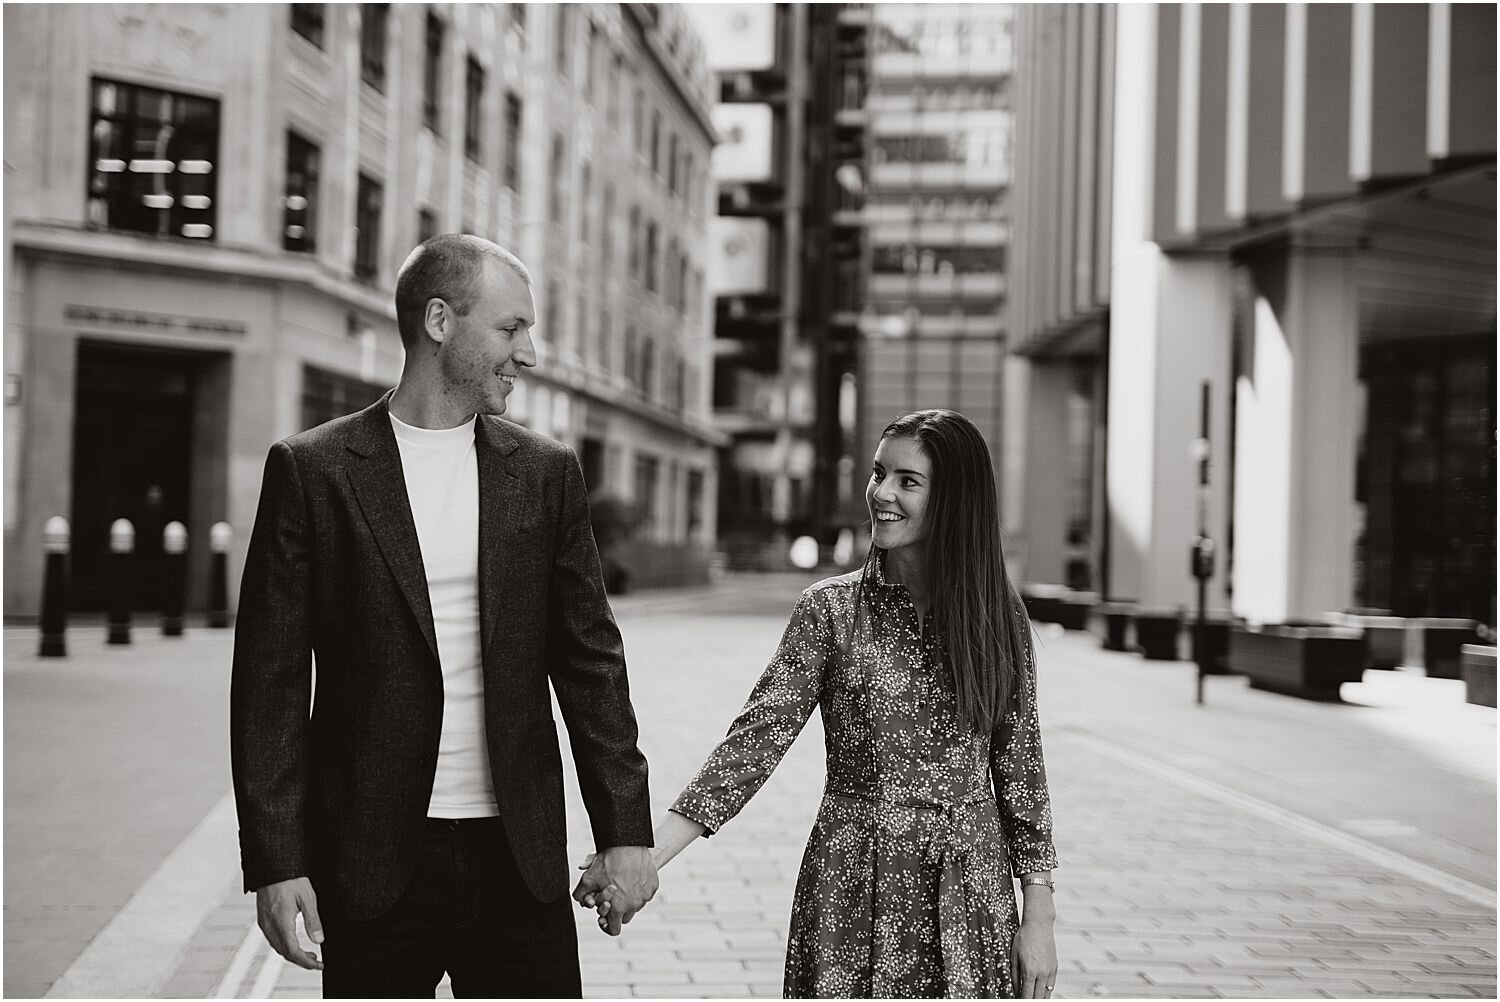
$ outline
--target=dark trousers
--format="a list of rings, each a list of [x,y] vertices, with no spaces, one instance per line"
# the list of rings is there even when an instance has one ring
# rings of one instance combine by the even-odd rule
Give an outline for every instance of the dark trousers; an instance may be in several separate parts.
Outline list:
[[[458,820],[428,819],[418,870],[411,884],[391,910],[370,921],[351,922],[324,916],[323,991],[326,998],[432,998],[445,971],[457,998],[582,998],[573,902],[568,895],[546,905],[536,901],[523,883],[508,846],[504,847],[502,822],[497,818]]]

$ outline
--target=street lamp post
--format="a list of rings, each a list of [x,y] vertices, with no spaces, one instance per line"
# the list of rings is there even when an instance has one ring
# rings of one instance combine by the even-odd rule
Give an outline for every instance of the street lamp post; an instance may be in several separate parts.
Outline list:
[[[1193,635],[1194,656],[1197,668],[1196,701],[1199,706],[1204,703],[1204,680],[1210,669],[1207,636],[1206,604],[1208,582],[1214,572],[1215,545],[1208,533],[1209,473],[1210,469],[1210,384],[1206,379],[1201,385],[1200,420],[1200,436],[1191,443],[1190,453],[1198,462],[1197,523],[1197,535],[1192,545],[1190,556],[1192,574],[1197,581],[1197,612]]]

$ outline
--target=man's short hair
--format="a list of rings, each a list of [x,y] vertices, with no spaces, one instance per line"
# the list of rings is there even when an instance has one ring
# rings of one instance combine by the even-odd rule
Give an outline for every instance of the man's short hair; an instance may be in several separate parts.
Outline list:
[[[408,348],[419,342],[424,332],[427,303],[434,298],[443,299],[460,316],[467,315],[477,299],[486,260],[493,259],[515,271],[530,285],[531,277],[524,264],[513,254],[489,240],[470,234],[450,233],[436,235],[423,242],[412,251],[398,273],[395,293],[398,328],[404,346]]]

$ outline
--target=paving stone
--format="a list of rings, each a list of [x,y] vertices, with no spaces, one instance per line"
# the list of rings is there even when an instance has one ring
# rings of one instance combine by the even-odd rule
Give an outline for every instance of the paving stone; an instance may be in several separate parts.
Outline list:
[[[1449,804],[1461,823],[1436,835],[1493,855],[1494,783],[1479,783],[1422,751],[1412,734],[1471,735],[1457,708],[1438,730],[1401,708],[1320,706],[1246,689],[1237,679],[1214,680],[1206,707],[1182,701],[1180,680],[1166,680],[1133,657],[1099,651],[1095,642],[1050,635],[1039,648],[1043,724],[1058,843],[1058,997],[1340,997],[1418,993],[1471,997],[1495,992],[1495,913],[1333,845],[1135,767],[1127,756],[1103,752],[1098,742],[1169,765],[1208,755],[1221,765],[1202,777],[1335,827],[1339,818],[1390,817],[1422,828],[1412,803]],[[583,909],[577,915],[586,997],[779,997],[792,889],[823,785],[821,720],[816,716],[745,813],[713,838],[692,844],[663,874],[659,897],[616,939],[602,936]],[[720,736],[774,647],[795,587],[766,615],[659,613],[626,604],[619,615],[633,664],[632,686],[657,807],[670,802]],[[239,943],[253,916],[253,898],[235,893],[204,924],[167,987],[199,986]],[[581,858],[593,841],[568,768],[569,858]],[[279,997],[314,997],[320,982],[288,966],[277,988]],[[16,901],[7,894],[7,960],[13,957]],[[1487,873],[1453,872],[1473,882],[1493,884],[1493,861]],[[1428,854],[1427,866],[1457,866]],[[7,867],[13,853],[7,813]]]

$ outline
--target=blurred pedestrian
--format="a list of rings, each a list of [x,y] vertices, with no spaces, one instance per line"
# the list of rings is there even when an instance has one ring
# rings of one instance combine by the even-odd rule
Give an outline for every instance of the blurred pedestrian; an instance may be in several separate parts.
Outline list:
[[[270,449],[240,593],[231,692],[232,758],[246,890],[256,890],[260,926],[277,952],[298,966],[321,969],[327,997],[432,997],[445,971],[458,997],[579,997],[581,981],[568,887],[562,773],[548,681],[565,716],[585,802],[601,852],[579,887],[614,887],[627,915],[655,894],[646,763],[639,751],[619,632],[607,605],[579,462],[566,447],[500,418],[520,370],[534,365],[532,280],[521,261],[486,239],[449,233],[421,243],[401,268],[394,295],[406,359],[399,385],[366,410],[283,440]],[[322,960],[297,941],[298,912]]]
[[[768,778],[816,706],[821,706],[826,734],[828,781],[795,891],[785,972],[786,997],[1049,997],[1057,975],[1051,871],[1056,862],[1040,736],[1029,622],[1003,563],[994,472],[985,440],[972,422],[950,410],[925,410],[902,416],[883,430],[866,494],[874,538],[864,568],[814,584],[802,594],[776,654],[725,737],[656,829],[656,856],[660,867],[699,836],[712,834],[737,814]],[[607,918],[612,894],[582,896]],[[1012,873],[1022,881],[1025,908],[1018,917]]]

